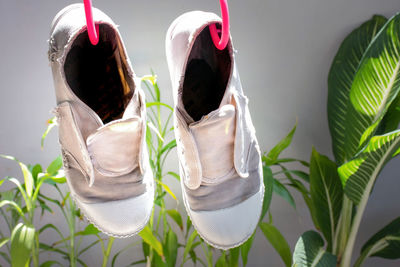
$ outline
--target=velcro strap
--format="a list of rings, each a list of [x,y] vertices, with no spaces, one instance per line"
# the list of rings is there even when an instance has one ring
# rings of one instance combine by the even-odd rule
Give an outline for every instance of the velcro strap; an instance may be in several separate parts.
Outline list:
[[[139,155],[141,143],[142,131],[142,120],[138,117],[134,117],[124,120],[118,120],[101,127],[88,137],[86,142],[89,154],[92,162],[97,171],[103,175],[114,177],[128,174],[138,167],[139,163]]]

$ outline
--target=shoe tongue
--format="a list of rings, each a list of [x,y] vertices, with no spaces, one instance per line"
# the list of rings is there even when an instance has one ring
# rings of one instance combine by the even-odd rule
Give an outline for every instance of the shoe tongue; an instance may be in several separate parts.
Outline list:
[[[191,131],[196,143],[202,168],[203,177],[208,178],[220,178],[229,172],[233,167],[235,128],[235,118],[236,114],[234,105],[226,104],[206,115],[199,121],[189,124]]]

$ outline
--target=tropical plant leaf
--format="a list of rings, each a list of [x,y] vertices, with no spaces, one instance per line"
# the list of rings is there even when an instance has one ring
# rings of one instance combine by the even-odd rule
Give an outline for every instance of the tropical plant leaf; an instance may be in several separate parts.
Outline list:
[[[365,206],[376,179],[380,171],[388,160],[392,158],[392,157],[400,147],[400,130],[388,134],[374,137],[370,140],[368,145],[364,149],[355,159],[341,166],[338,170],[339,174],[344,185],[344,193],[357,205],[361,204]]]
[[[314,231],[307,231],[300,237],[296,244],[295,249],[293,255],[293,267],[336,267],[337,261],[337,257],[324,250],[324,241],[318,233]]]
[[[160,184],[167,193],[177,201],[177,198],[170,188],[164,183],[159,180],[156,180],[156,182]]]
[[[332,248],[336,230],[337,223],[339,219],[341,211],[343,198],[343,191],[341,182],[337,170],[337,165],[327,157],[320,154],[313,148],[310,163],[310,192],[316,219],[321,230],[328,244],[327,252],[330,252]]]
[[[350,105],[350,93],[357,70],[363,56],[368,46],[387,20],[387,19],[381,16],[373,16],[373,18],[363,24],[348,35],[342,43],[332,63],[328,78],[328,118],[329,126],[332,138],[332,145],[334,154],[337,162],[341,164],[350,158],[355,149],[353,147],[350,151],[346,150],[349,140],[346,140],[346,134],[353,129],[348,129],[349,125],[347,114]],[[355,140],[356,144],[352,146],[358,146],[359,140]]]
[[[267,166],[268,166],[272,165],[276,163],[276,161],[281,153],[283,151],[291,144],[293,137],[294,134],[296,130],[297,125],[297,121],[292,130],[288,133],[289,134],[285,137],[267,153],[267,155],[263,157],[263,160]]]
[[[152,231],[148,225],[146,225],[143,230],[139,233],[139,235],[143,240],[145,242],[153,249],[162,257],[163,257],[163,247],[160,241],[153,235]]]
[[[228,264],[226,258],[225,251],[223,251],[221,255],[218,259],[215,265],[215,267],[228,267]]]
[[[33,226],[29,226],[22,223],[18,223],[14,228],[11,234],[11,258],[12,266],[25,266],[25,265],[30,257],[31,251],[33,247],[35,240],[35,229]]]
[[[41,149],[43,149],[44,145],[44,141],[47,136],[52,129],[57,125],[57,121],[56,117],[54,117],[50,119],[47,122],[47,127],[45,131],[42,136],[41,141]]]
[[[1,238],[0,241],[0,248],[6,244],[10,239],[11,238]]]
[[[181,230],[183,230],[183,223],[182,218],[180,214],[177,210],[167,210],[168,215],[177,223]]]
[[[400,94],[398,94],[396,98],[391,104],[388,109],[379,126],[376,132],[377,135],[380,135],[391,132],[397,129],[400,123]]]
[[[296,205],[294,200],[291,194],[285,186],[278,180],[274,178],[273,185],[273,192],[277,194],[287,201],[288,203],[296,209]]]
[[[361,249],[361,255],[365,258],[372,256],[373,257],[379,257],[389,259],[396,259],[400,258],[400,216],[390,223],[383,228],[369,239]]]
[[[231,267],[238,267],[239,265],[240,247],[236,247],[229,250],[229,257],[227,258],[228,266]]]
[[[271,224],[262,222],[259,225],[266,238],[275,249],[278,253],[287,267],[290,267],[292,262],[290,248],[286,240],[277,228]]]
[[[265,190],[264,194],[262,210],[260,221],[262,221],[270,206],[272,198],[273,187],[274,181],[273,175],[271,169],[267,166],[263,166],[263,174],[264,190]]]

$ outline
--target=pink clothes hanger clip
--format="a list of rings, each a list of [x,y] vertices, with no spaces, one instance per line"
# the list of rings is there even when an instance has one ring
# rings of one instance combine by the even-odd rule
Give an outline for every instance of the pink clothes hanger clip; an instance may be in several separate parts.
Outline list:
[[[215,23],[209,26],[211,36],[214,44],[217,48],[217,49],[222,50],[227,46],[230,36],[230,32],[229,13],[227,0],[220,0],[221,11],[222,21],[222,29],[221,38],[219,37]]]
[[[97,24],[96,27],[93,18],[92,8],[92,4],[91,0],[83,0],[84,4],[85,13],[86,19],[87,29],[90,41],[92,44],[93,45],[97,45],[97,44],[99,40],[99,27]]]

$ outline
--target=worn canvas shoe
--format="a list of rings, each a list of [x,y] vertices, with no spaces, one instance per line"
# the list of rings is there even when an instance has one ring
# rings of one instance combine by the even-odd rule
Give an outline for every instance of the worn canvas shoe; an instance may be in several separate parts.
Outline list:
[[[217,50],[212,41],[208,26],[215,23],[220,24],[221,20],[216,14],[194,11],[182,15],[171,24],[166,37],[166,52],[173,90],[175,109],[175,134],[177,141],[178,154],[184,202],[188,213],[200,236],[215,248],[227,249],[238,246],[247,240],[255,230],[261,213],[264,190],[260,152],[247,104],[248,100],[244,95],[235,62],[231,40],[223,51]]]
[[[74,4],[63,9],[56,16],[52,24],[49,46],[49,58],[52,69],[56,93],[57,105],[56,111],[59,127],[59,141],[61,146],[64,168],[71,193],[76,202],[89,221],[106,234],[117,237],[126,237],[136,234],[146,225],[151,213],[154,195],[154,184],[145,143],[146,129],[146,119],[144,95],[134,74],[117,27],[111,19],[98,9],[93,9],[94,22],[99,25],[99,42],[95,47],[90,43],[86,27],[83,4]]]

